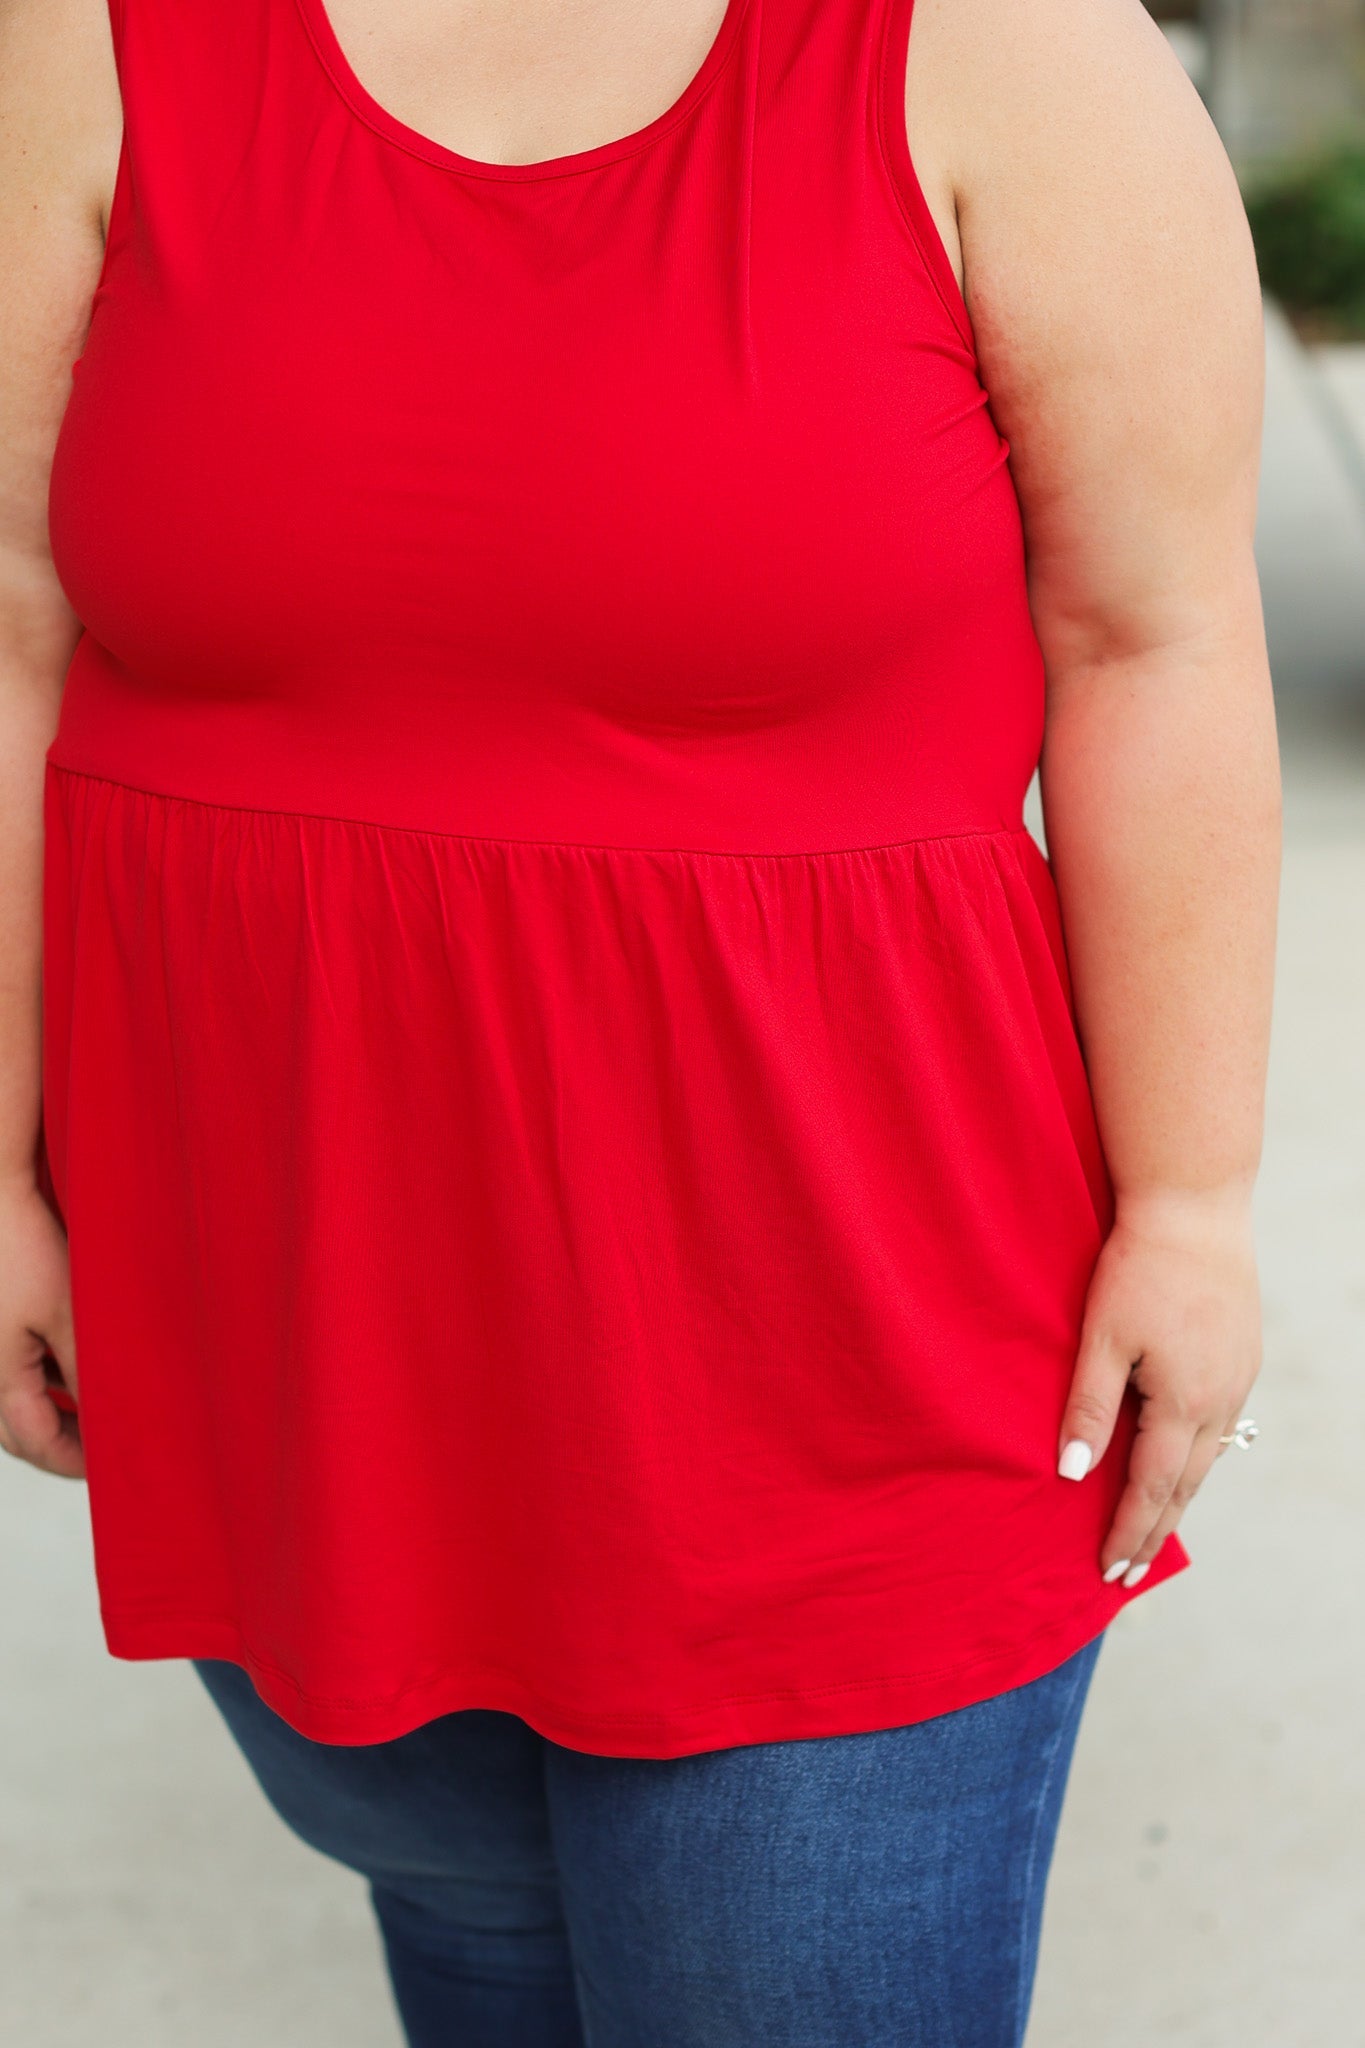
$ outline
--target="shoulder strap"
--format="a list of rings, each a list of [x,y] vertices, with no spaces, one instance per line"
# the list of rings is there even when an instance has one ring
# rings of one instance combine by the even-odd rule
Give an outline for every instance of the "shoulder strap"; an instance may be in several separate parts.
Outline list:
[[[193,261],[211,239],[215,215],[257,140],[272,47],[272,12],[282,0],[107,0],[123,109],[123,154],[116,197],[122,230],[143,240],[145,257]]]

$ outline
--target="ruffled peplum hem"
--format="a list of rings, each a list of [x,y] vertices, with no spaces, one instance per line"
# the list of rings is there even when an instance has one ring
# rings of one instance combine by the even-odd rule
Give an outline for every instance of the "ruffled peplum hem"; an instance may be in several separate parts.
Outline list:
[[[913,1722],[1042,1675],[1189,1559],[1173,1535],[1138,1589],[1102,1584],[1097,1553],[1122,1485],[1135,1414],[1127,1405],[1106,1457],[1080,1486],[1056,1477],[1056,1443],[1090,1273],[1111,1212],[1047,860],[1022,826],[809,854],[714,853],[483,838],[167,796],[49,762],[45,795],[44,1138],[52,1188],[67,1227],[97,1576],[109,1649],[121,1656],[228,1656],[294,1728],[326,1742],[377,1742],[457,1707],[504,1707],[571,1748],[644,1757]]]

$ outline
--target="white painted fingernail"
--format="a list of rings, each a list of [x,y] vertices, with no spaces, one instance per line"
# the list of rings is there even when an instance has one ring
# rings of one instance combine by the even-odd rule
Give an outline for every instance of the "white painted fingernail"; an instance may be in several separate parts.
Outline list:
[[[1092,1460],[1091,1446],[1082,1440],[1072,1440],[1066,1444],[1060,1456],[1058,1469],[1061,1477],[1074,1480],[1081,1480],[1089,1470]]]
[[[1150,1560],[1133,1566],[1123,1579],[1124,1588],[1130,1588],[1136,1586],[1150,1569]]]
[[[1131,1562],[1129,1558],[1123,1558],[1111,1565],[1103,1574],[1104,1583],[1112,1583],[1128,1570]]]

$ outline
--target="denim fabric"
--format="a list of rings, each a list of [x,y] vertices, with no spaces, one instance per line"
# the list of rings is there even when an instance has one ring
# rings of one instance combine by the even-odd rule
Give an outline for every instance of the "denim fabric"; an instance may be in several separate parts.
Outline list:
[[[950,1713],[886,1731],[735,1747],[666,1760],[610,1757],[563,1748],[500,1709],[458,1710],[383,1745],[339,1746],[310,1742],[264,1706],[240,1667],[207,1659],[195,1665],[272,1805],[299,1837],[366,1878],[410,2048],[1021,2048],[1030,2005],[1044,1895],[1078,1725],[1104,1633],[1042,1678]]]

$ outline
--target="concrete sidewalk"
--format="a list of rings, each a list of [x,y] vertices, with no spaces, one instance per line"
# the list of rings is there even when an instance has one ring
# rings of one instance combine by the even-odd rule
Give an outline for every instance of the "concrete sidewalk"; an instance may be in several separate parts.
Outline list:
[[[1365,507],[1309,364],[1272,311],[1262,550],[1267,613],[1283,710],[1288,828],[1280,977],[1267,1152],[1259,1202],[1268,1355],[1251,1407],[1265,1432],[1251,1454],[1229,1453],[1184,1521],[1194,1568],[1124,1612],[1109,1633],[1079,1745],[1051,1890],[1030,2048],[1359,2048],[1365,2041],[1364,1748],[1358,1736],[1365,1648],[1359,1614],[1365,1383]],[[117,1664],[103,1653],[92,1582],[84,1492],[3,1461],[0,1471],[0,1574],[5,1620],[0,1716],[0,1977],[7,2040],[40,2048],[397,2048],[398,2037],[360,1884],[300,1846],[266,1808],[187,1666]]]
[[[1258,550],[1272,668],[1281,698],[1296,701],[1322,695],[1359,698],[1365,691],[1365,345],[1302,350],[1282,312],[1272,303],[1266,307],[1267,399],[1258,526]]]

